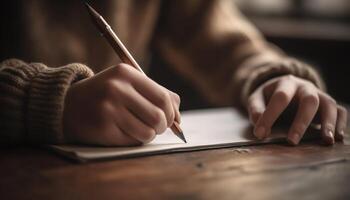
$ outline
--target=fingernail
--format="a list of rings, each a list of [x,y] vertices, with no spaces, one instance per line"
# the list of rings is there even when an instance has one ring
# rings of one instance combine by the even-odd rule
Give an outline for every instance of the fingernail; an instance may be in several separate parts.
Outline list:
[[[300,138],[299,134],[298,133],[295,133],[291,134],[291,135],[289,139],[292,143],[294,145],[295,145],[299,144]]]
[[[326,139],[325,137],[327,143],[330,144],[334,144],[334,134],[332,130],[326,130],[325,135]]]

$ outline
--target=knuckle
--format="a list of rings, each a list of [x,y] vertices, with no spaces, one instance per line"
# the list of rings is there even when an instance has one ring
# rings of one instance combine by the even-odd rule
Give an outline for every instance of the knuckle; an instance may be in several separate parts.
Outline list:
[[[313,82],[307,80],[303,80],[306,86],[308,86],[310,88],[317,88],[318,89]]]
[[[306,88],[312,89],[316,88],[316,87],[313,82],[305,79],[300,79],[299,77],[299,83],[301,83],[305,89]]]
[[[159,93],[158,104],[162,109],[165,109],[168,105],[170,101],[170,96],[168,92],[163,91]]]
[[[333,98],[328,95],[325,95],[325,102],[334,106],[338,104],[337,103]]]
[[[315,94],[306,94],[308,95],[304,95],[301,100],[302,101],[308,104],[314,105],[318,106],[319,104],[319,97]]]
[[[279,90],[281,91],[276,91],[275,95],[274,95],[277,101],[281,103],[282,104],[288,104],[289,102],[289,97],[287,92],[285,91]]]
[[[116,74],[124,77],[125,76],[129,74],[131,70],[132,67],[131,67],[128,65],[124,63],[120,63],[115,67],[116,73]]]
[[[288,80],[286,81],[294,80],[297,78],[293,75],[289,74],[287,76],[286,74],[283,78],[283,80]]]
[[[179,95],[175,93],[171,94],[173,95],[174,100],[177,105],[180,105],[181,103],[181,99]]]

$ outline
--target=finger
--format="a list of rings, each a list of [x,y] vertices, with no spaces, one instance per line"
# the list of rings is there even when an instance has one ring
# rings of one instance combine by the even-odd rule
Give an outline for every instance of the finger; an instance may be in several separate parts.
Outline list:
[[[124,107],[119,107],[116,113],[115,120],[116,123],[119,128],[126,134],[145,144],[146,143],[148,143],[155,138],[155,130],[145,124]]]
[[[293,82],[289,81],[280,81],[277,85],[275,90],[271,97],[266,109],[257,123],[255,131],[256,136],[260,139],[267,137],[270,133],[273,125],[278,118],[287,107],[293,98],[295,94],[297,89],[297,85]]]
[[[141,94],[159,108],[164,112],[166,119],[168,128],[169,127],[173,124],[175,118],[175,114],[173,106],[173,102],[168,92],[159,88],[158,90],[152,90],[151,88],[147,88],[150,90],[144,89],[140,89],[134,88]],[[148,87],[146,86],[144,86],[144,88]]]
[[[116,125],[114,120],[115,110],[115,106],[110,102],[104,102],[100,107],[99,112],[104,113],[101,116],[100,121],[95,121],[93,126],[81,126],[77,132],[81,132],[85,134],[79,134],[79,138],[76,138],[79,143],[106,146],[130,146],[142,144],[140,142],[133,138],[129,136],[124,134]]]
[[[175,116],[170,95],[167,91],[167,90],[149,78],[145,76],[136,70],[126,66],[130,69],[126,69],[132,72],[126,73],[126,76],[129,76],[133,86],[136,90],[139,93],[163,111],[166,117],[168,128],[173,123]]]
[[[179,110],[181,101],[179,95],[169,90],[170,95],[172,99],[172,103],[175,115],[175,121],[179,123],[181,123],[181,117],[180,112]]]
[[[305,87],[300,87],[298,90],[298,96],[299,104],[297,113],[289,131],[287,139],[291,144],[296,145],[299,143],[305,132],[310,125],[313,119],[317,112],[319,105],[319,100],[318,93],[316,89],[317,88]]]
[[[167,123],[165,115],[163,111],[153,104],[148,100],[142,96],[129,84],[127,84],[122,81],[114,81],[109,84],[109,97],[113,103],[115,108],[121,106],[125,106],[136,116],[142,121],[151,127],[155,129],[158,134],[164,132],[167,127]]]
[[[259,89],[253,93],[249,98],[247,108],[250,120],[253,125],[257,125],[256,124],[258,120],[261,116],[264,111],[265,111],[266,107],[265,101],[262,90],[260,89]]]
[[[161,134],[165,131],[167,127],[167,123],[165,115],[163,111],[156,106],[152,104],[152,103],[137,92],[134,88],[130,87],[130,88],[124,91],[120,91],[119,94],[122,94],[114,97],[115,98],[121,98],[123,103],[127,108],[129,110],[139,119],[147,125],[153,128],[157,134]]]
[[[107,140],[109,144],[108,146],[137,146],[142,144],[143,143],[130,136],[123,131],[115,124],[115,128],[114,139],[111,139]]]
[[[342,141],[344,138],[345,131],[347,124],[347,115],[348,113],[346,109],[342,106],[338,106],[337,109],[337,117],[336,128],[336,132],[335,136],[337,140]]]
[[[321,125],[321,130],[323,139],[326,143],[327,144],[332,144],[334,143],[334,139],[335,127],[337,119],[337,105],[334,99],[330,97],[326,94],[324,93],[320,93],[320,105]]]

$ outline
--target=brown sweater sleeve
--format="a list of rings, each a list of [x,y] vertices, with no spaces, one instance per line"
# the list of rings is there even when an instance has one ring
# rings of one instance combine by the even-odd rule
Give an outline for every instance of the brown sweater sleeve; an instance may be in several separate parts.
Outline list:
[[[158,32],[155,44],[167,62],[171,66],[195,85],[202,94],[214,104],[219,105],[225,105],[244,106],[249,95],[263,82],[274,77],[284,75],[291,74],[311,81],[320,88],[324,89],[324,85],[316,71],[308,65],[295,59],[288,57],[280,50],[267,42],[263,37],[239,12],[233,4],[231,0],[212,0],[194,1],[180,0],[178,1],[168,1],[166,7],[167,13],[162,16],[162,26]]]
[[[62,115],[64,107],[64,100],[66,92],[69,87],[73,82],[92,76],[93,72],[87,67],[81,64],[72,64],[58,68],[49,68],[42,64],[38,63],[34,63],[28,64],[22,61],[14,59],[4,61],[0,65],[0,143],[5,144],[32,143],[60,143],[64,141],[64,137],[62,131]]]

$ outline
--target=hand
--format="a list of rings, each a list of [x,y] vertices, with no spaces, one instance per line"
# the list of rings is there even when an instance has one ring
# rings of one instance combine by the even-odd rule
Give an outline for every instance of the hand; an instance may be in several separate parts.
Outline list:
[[[73,84],[67,92],[63,117],[63,125],[65,137],[69,142],[109,146],[124,146],[137,145],[150,142],[154,138],[156,134],[160,134],[173,124],[174,120],[180,122],[180,116],[179,109],[180,99],[178,95],[170,91],[159,85],[132,67],[126,64],[120,64],[117,66],[109,68],[92,77]]]
[[[321,125],[322,139],[328,144],[333,144],[336,139],[343,140],[345,130],[347,121],[347,112],[345,108],[337,104],[335,100],[328,95],[317,88],[316,88],[314,84],[306,80],[290,75],[280,77],[270,80],[258,88],[249,98],[247,107],[250,119],[255,127],[254,133],[257,138],[262,139],[267,137],[271,132],[271,127],[281,115],[284,110],[291,104],[297,104],[297,111],[287,136],[289,142],[294,145],[297,145],[311,123],[318,120]]]

